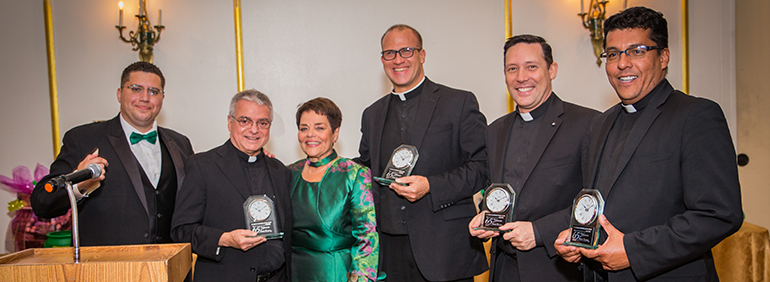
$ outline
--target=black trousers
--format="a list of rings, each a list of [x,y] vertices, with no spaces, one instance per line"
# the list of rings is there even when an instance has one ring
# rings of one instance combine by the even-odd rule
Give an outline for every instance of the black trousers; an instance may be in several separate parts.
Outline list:
[[[386,276],[384,281],[393,282],[430,282],[421,273],[415,261],[408,235],[391,235],[384,233],[380,233],[380,271],[385,272]],[[458,282],[473,282],[473,277],[453,281]]]

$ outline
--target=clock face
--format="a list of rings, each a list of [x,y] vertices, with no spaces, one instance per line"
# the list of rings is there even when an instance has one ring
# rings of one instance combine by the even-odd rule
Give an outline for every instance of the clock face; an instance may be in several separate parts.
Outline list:
[[[395,153],[392,158],[392,164],[397,168],[403,168],[410,164],[411,164],[412,161],[414,157],[413,153],[407,148],[402,148]]]
[[[597,212],[597,202],[596,198],[590,195],[583,195],[577,202],[574,208],[574,217],[577,222],[581,224],[586,224],[593,221],[595,219]]]
[[[486,205],[489,210],[494,213],[498,213],[504,211],[510,204],[510,196],[509,192],[504,189],[500,188],[496,188],[490,191],[486,199]]]
[[[252,201],[249,205],[249,209],[248,210],[251,217],[252,217],[257,221],[262,221],[268,218],[271,213],[271,208],[267,201],[259,199],[261,200],[256,200]]]

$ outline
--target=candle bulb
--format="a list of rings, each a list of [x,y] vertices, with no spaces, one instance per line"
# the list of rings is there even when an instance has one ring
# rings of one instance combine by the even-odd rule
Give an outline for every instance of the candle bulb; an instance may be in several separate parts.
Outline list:
[[[139,0],[139,5],[140,3],[139,10],[139,14],[140,16],[143,15],[144,6],[144,2],[143,0]]]
[[[583,0],[581,0],[580,3],[580,12],[581,14],[584,13],[584,4]]]
[[[119,26],[123,26],[123,1],[119,2]]]
[[[163,10],[159,9],[158,16],[158,24],[159,26],[162,25],[162,11]]]
[[[623,9],[625,10],[627,7],[627,2],[629,1],[625,0],[624,3]]]

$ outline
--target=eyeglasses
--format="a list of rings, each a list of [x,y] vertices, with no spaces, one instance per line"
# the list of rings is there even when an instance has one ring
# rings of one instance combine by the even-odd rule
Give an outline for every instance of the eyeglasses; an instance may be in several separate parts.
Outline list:
[[[231,115],[230,118],[231,118],[237,122],[240,127],[245,128],[250,128],[256,123],[259,129],[266,129],[270,128],[271,124],[270,120],[265,118],[257,120],[256,122],[252,120],[253,119],[247,117],[243,117],[237,118]]]
[[[663,48],[656,46],[637,45],[637,46],[629,48],[623,51],[617,50],[606,51],[599,56],[602,58],[604,58],[606,62],[614,62],[620,59],[621,54],[625,53],[630,59],[638,59],[644,57],[648,51],[655,50],[663,49]]]
[[[129,89],[135,94],[140,94],[145,92],[145,88],[142,86],[134,84],[134,85],[125,86],[125,88]],[[151,88],[147,88],[147,91],[150,96],[154,96],[165,93],[164,92],[164,91],[154,87],[149,87]]]
[[[395,59],[397,54],[401,56],[402,58],[407,59],[405,58],[410,58],[414,55],[415,51],[420,51],[421,49],[422,48],[410,47],[404,47],[406,48],[402,48],[399,50],[385,50],[381,52],[381,55],[384,60],[389,61]]]

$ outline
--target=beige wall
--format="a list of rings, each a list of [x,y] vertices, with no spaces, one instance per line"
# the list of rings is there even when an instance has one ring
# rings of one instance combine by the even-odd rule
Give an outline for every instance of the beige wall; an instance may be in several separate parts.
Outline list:
[[[386,28],[395,23],[407,23],[420,30],[425,41],[427,76],[439,83],[476,92],[482,111],[490,122],[505,113],[505,89],[502,71],[503,1],[355,1],[330,0],[326,1],[243,1],[243,20],[246,87],[262,90],[273,99],[276,115],[269,148],[286,164],[303,157],[297,145],[293,116],[298,104],[317,96],[329,97],[342,107],[344,119],[338,150],[342,156],[357,156],[361,111],[390,88],[379,61],[379,39]],[[159,123],[186,134],[192,141],[196,151],[203,151],[219,145],[227,139],[225,120],[229,98],[236,92],[232,6],[230,1],[147,0],[151,19],[157,20],[157,9],[163,9],[163,24],[167,27],[155,51],[155,63],[162,68],[167,78],[166,97]],[[53,1],[53,10],[62,133],[76,125],[114,117],[119,110],[115,95],[121,69],[138,58],[117,36],[117,1],[73,0]],[[3,1],[0,5],[0,35],[4,39],[0,49],[0,80],[2,100],[0,150],[0,174],[9,175],[16,165],[34,166],[37,162],[48,166],[52,160],[42,1]],[[513,33],[533,33],[546,37],[554,47],[554,57],[561,67],[553,89],[564,99],[602,111],[618,101],[602,69],[595,66],[587,31],[579,24],[577,0],[549,0],[545,1],[513,1]],[[735,114],[733,80],[728,66],[734,63],[730,46],[732,9],[725,10],[722,0],[702,0],[691,4],[691,21],[700,23],[691,27],[692,41],[709,43],[710,48],[695,47],[690,58],[703,63],[716,59],[722,64],[716,73],[712,64],[693,70],[691,85],[693,94],[711,97],[722,105],[731,123]],[[670,79],[675,86],[681,85],[680,10],[678,0],[631,0],[628,5],[645,5],[663,11],[670,23],[672,58]],[[134,31],[135,1],[126,1],[124,24]],[[15,196],[0,191],[1,208]],[[610,13],[618,11],[622,1],[612,1],[608,7]],[[10,217],[0,214],[0,230],[9,225]],[[714,46],[714,34],[718,34],[721,43]]]
[[[770,101],[768,93],[770,82],[766,77],[768,73],[767,66],[770,62],[770,54],[764,51],[770,42],[770,37],[767,30],[770,20],[766,14],[770,9],[770,2],[761,0],[737,0],[735,5],[736,11],[743,15],[736,18],[736,74],[738,121],[738,152],[746,154],[749,158],[749,163],[745,166],[739,168],[744,208],[746,220],[766,228],[770,228],[770,204],[770,189],[768,189],[767,173],[770,166],[770,126],[768,126]]]

